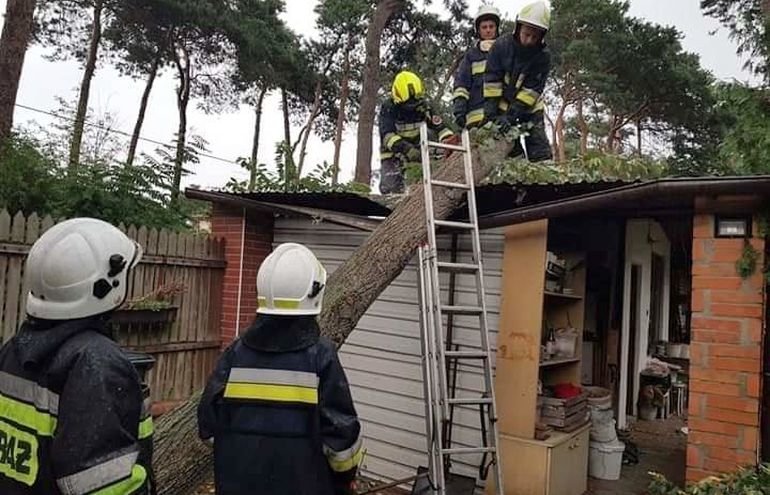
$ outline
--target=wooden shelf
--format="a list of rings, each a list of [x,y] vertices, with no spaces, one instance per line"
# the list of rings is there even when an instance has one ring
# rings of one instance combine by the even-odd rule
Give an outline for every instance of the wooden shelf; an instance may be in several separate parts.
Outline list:
[[[581,295],[560,293],[548,291],[544,291],[544,295],[548,297],[573,300],[582,300],[583,298]]]
[[[554,359],[540,362],[540,367],[542,368],[547,367],[551,367],[581,362],[579,357],[574,357],[572,358],[566,358]]]

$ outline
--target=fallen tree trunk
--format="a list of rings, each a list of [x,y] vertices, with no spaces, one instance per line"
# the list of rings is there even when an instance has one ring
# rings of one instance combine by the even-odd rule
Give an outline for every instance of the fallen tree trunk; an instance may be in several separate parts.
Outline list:
[[[396,208],[353,254],[347,261],[334,272],[328,281],[323,310],[319,320],[322,332],[340,347],[368,308],[384,290],[404,269],[421,243],[428,239],[424,218],[424,200],[422,184],[411,186],[409,192]],[[159,495],[176,495],[187,494],[209,476],[212,468],[211,449],[197,438],[196,409],[200,395],[196,394],[188,402],[161,417],[156,427],[154,463]],[[482,152],[474,145],[474,177],[478,183],[503,161],[513,146],[508,142],[496,141]],[[464,203],[463,191],[436,187],[434,191],[434,210],[436,219],[445,219]],[[434,179],[451,182],[464,182],[463,154],[455,153],[440,164],[434,175]]]

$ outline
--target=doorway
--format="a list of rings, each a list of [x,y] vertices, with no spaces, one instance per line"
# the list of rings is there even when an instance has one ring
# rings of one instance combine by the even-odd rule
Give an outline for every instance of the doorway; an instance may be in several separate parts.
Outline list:
[[[627,222],[626,227],[625,259],[621,340],[621,378],[618,400],[623,407],[618,408],[618,427],[626,428],[628,417],[636,417],[636,404],[640,386],[640,373],[645,368],[648,357],[653,355],[657,341],[668,340],[670,279],[670,254],[671,244],[662,226],[653,219],[635,219]]]

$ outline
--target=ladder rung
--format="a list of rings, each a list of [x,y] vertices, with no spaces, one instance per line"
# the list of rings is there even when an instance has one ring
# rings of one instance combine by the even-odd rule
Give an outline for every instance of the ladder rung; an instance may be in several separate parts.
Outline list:
[[[433,141],[429,141],[427,145],[433,148],[452,150],[457,151],[466,152],[466,150],[463,146],[457,145],[447,144]]]
[[[493,403],[491,398],[478,397],[480,398],[451,398],[447,399],[447,404],[458,405],[488,405]]]
[[[444,353],[445,357],[459,358],[478,359],[484,359],[488,358],[487,353],[479,351],[445,351]]]
[[[445,181],[435,180],[431,180],[431,184],[435,186],[468,190],[471,189],[469,185],[465,183],[458,183]]]
[[[447,305],[441,307],[441,312],[449,314],[447,313],[462,315],[476,315],[482,313],[482,308],[477,306],[453,306]]]
[[[492,453],[496,452],[496,448],[491,446],[487,447],[462,447],[445,449],[441,449],[442,455],[469,454],[486,453]]]
[[[476,273],[478,270],[478,265],[470,263],[462,263],[442,262],[438,262],[437,265],[439,270],[443,270],[448,272],[463,273]]]
[[[441,220],[434,220],[436,226],[465,230],[471,230],[475,227],[474,223],[461,222]]]

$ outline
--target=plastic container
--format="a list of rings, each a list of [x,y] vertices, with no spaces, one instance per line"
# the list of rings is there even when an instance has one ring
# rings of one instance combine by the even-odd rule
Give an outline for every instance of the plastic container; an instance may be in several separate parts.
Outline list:
[[[611,409],[600,409],[589,407],[589,410],[591,414],[591,420],[594,426],[602,426],[613,423],[614,411]]]
[[[617,440],[617,433],[614,419],[611,423],[604,425],[592,425],[590,432],[590,440],[593,442],[609,443]]]
[[[576,356],[578,337],[576,330],[570,328],[566,329],[560,329],[556,332],[555,339],[555,353],[562,358],[572,358]]]
[[[680,358],[681,356],[682,348],[682,344],[674,343],[669,343],[668,352],[668,356],[674,358]]]
[[[588,386],[584,388],[588,394],[588,401],[589,407],[596,409],[612,409],[612,394],[610,390],[605,388],[592,386]]]
[[[606,443],[594,442],[590,442],[589,459],[589,475],[594,478],[605,480],[617,480],[620,478],[623,453],[625,449],[625,445],[619,441]]]

